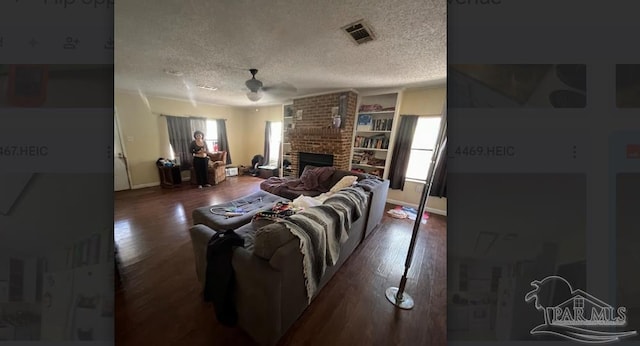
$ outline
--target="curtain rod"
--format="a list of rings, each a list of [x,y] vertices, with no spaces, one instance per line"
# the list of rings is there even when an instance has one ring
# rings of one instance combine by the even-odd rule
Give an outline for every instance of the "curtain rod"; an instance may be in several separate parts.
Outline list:
[[[176,116],[181,117],[198,118],[205,119],[222,120],[227,121],[227,119],[225,118],[210,118],[201,116],[185,115],[173,115],[165,114],[157,112],[151,112],[151,114],[162,116]]]

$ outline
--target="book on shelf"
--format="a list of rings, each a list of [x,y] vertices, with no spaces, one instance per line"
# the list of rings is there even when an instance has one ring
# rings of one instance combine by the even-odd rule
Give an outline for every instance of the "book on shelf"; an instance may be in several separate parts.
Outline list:
[[[372,130],[375,131],[391,131],[393,122],[393,119],[389,118],[385,118],[383,119],[375,119],[373,122]]]
[[[355,152],[350,163],[360,165],[381,166],[379,167],[385,166],[386,160],[375,156],[375,152],[371,151],[364,151],[360,152]]]
[[[377,135],[368,137],[364,136],[356,136],[354,143],[354,147],[358,148],[379,149],[388,149],[389,139],[383,134]]]
[[[381,167],[385,166],[385,162],[386,162],[384,159],[374,158],[373,157],[368,160],[368,165]]]

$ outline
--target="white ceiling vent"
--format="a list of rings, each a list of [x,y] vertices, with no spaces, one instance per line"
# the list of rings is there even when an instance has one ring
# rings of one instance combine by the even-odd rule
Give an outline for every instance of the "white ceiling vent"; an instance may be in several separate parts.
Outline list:
[[[362,19],[341,28],[343,29],[356,44],[362,44],[374,40],[375,36],[369,25]]]

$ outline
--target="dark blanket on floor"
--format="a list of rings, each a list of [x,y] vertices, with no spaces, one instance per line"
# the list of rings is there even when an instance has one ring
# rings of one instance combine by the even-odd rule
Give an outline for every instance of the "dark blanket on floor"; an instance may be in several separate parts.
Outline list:
[[[207,263],[204,293],[204,300],[208,302],[213,302],[217,319],[222,325],[233,326],[237,323],[237,313],[235,309],[234,298],[233,292],[234,292],[235,279],[231,261],[233,251],[233,247],[244,246],[244,240],[232,230],[224,232],[216,232],[209,241],[207,248]]]

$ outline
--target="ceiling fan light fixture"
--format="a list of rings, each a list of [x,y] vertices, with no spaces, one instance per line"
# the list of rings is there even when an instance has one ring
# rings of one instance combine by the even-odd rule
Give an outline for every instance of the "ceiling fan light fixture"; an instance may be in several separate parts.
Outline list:
[[[165,69],[164,72],[169,75],[179,77],[183,76],[183,72],[171,69]]]
[[[247,98],[252,101],[255,102],[259,101],[263,96],[263,94],[261,90],[257,90],[259,91],[251,91],[246,94]]]
[[[197,88],[205,89],[203,90],[215,91],[219,89],[216,87],[210,86],[205,84],[201,84],[197,86],[199,87]]]

